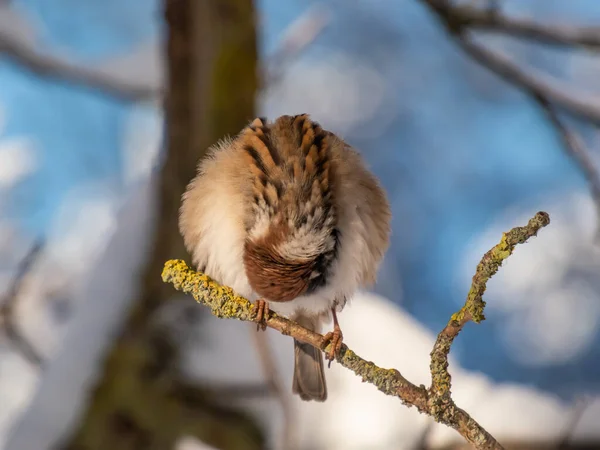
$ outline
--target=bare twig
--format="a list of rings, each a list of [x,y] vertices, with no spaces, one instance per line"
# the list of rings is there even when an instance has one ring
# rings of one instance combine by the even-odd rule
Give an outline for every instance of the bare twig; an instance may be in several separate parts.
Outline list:
[[[330,15],[329,10],[322,5],[310,7],[305,13],[291,24],[286,31],[277,48],[266,60],[266,85],[267,87],[277,83],[281,77],[284,67],[289,60],[296,58],[323,32],[330,20]]]
[[[5,30],[0,29],[0,52],[26,68],[45,77],[52,78],[81,86],[99,90],[103,92],[126,100],[139,101],[158,97],[161,93],[151,86],[145,86],[134,81],[129,81],[104,74],[100,71],[71,63],[63,59],[38,52],[29,45]]]
[[[31,248],[18,266],[15,276],[3,301],[0,306],[0,315],[6,337],[28,362],[35,366],[42,367],[44,360],[37,350],[21,332],[15,320],[14,311],[16,305],[23,286],[24,280],[40,253],[43,247],[43,241],[38,240]]]
[[[499,52],[487,48],[475,42],[465,32],[458,35],[458,43],[469,56],[514,86],[523,90],[528,94],[543,97],[569,111],[574,115],[600,126],[600,103],[591,101],[582,94],[565,93],[570,89],[548,81],[541,76],[525,70],[509,58]]]
[[[544,212],[538,212],[525,227],[516,227],[503,235],[501,242],[494,247],[485,254],[478,265],[464,306],[452,316],[445,328],[439,334],[432,350],[430,367],[432,379],[430,402],[439,406],[444,411],[447,404],[453,404],[451,397],[451,379],[448,369],[448,357],[452,343],[467,322],[472,321],[478,323],[485,319],[483,312],[485,305],[483,298],[489,279],[495,275],[505,259],[511,255],[517,245],[524,243],[530,238],[536,235],[539,230],[549,224],[550,220],[549,215]]]
[[[582,417],[587,408],[590,406],[591,402],[590,398],[583,396],[576,400],[573,406],[571,416],[566,426],[562,437],[559,441],[556,448],[559,449],[568,449],[573,438],[576,428]]]
[[[595,240],[600,243],[600,172],[594,163],[581,138],[562,121],[554,107],[544,98],[540,96],[533,96],[543,110],[548,120],[556,130],[566,152],[577,165],[587,180],[596,210],[598,223]]]
[[[195,388],[201,390],[204,395],[216,398],[222,401],[227,401],[245,399],[252,399],[263,398],[272,394],[272,388],[267,383],[260,383],[234,384],[230,383],[216,384],[203,384],[201,388]],[[186,385],[191,389],[193,385]],[[179,383],[180,385],[184,385],[184,383]]]
[[[467,4],[451,4],[446,0],[426,0],[427,4],[439,14],[443,15],[446,21],[451,22],[453,27],[459,29],[470,28],[504,33],[512,36],[530,39],[546,44],[583,47],[597,50],[600,49],[600,27],[591,27],[556,24],[544,24],[529,19],[509,17],[501,14],[497,6],[484,9]]]
[[[560,88],[538,76],[524,70],[509,58],[495,51],[478,44],[469,37],[468,28],[475,23],[480,23],[479,19],[468,20],[469,16],[475,17],[471,7],[460,7],[452,4],[446,0],[421,0],[433,10],[451,35],[455,38],[466,54],[479,63],[514,86],[523,90],[529,95],[543,108],[549,121],[557,131],[563,143],[564,148],[567,153],[578,165],[588,182],[592,196],[598,212],[598,223],[600,224],[600,173],[593,162],[582,141],[570,130],[563,124],[554,109],[553,104],[560,106],[575,116],[589,121],[596,125],[600,125],[600,104],[589,100],[580,95],[566,94],[567,88]],[[596,235],[596,241],[600,241],[600,225]],[[600,44],[600,28],[596,30],[598,42]],[[496,13],[489,20],[499,20]]]
[[[155,99],[162,96],[162,90],[150,85],[146,85],[137,81],[130,81],[105,73],[100,70],[72,63],[62,58],[45,54],[36,50],[30,45],[7,31],[0,28],[0,52],[24,67],[42,76],[102,91],[107,94],[127,100],[138,101]],[[266,59],[265,82],[266,86],[274,85],[280,78],[283,68],[290,59],[298,57],[323,31],[330,20],[329,10],[320,5],[309,8],[306,13],[290,25],[276,50]]]
[[[475,42],[469,35],[467,26],[461,22],[454,20],[454,7],[446,0],[422,0],[437,16],[450,35],[456,38],[458,43],[467,54],[477,62],[505,80],[529,94],[543,97],[569,111],[574,115],[590,121],[600,126],[600,104],[591,102],[589,98],[582,95],[566,94],[567,89],[557,86],[557,83],[549,82],[541,76],[522,69],[518,64],[499,52],[485,47]]]
[[[467,413],[455,405],[450,395],[450,378],[447,359],[452,342],[467,321],[479,322],[484,319],[483,312],[484,304],[482,297],[488,280],[495,274],[502,263],[512,252],[517,244],[524,242],[549,223],[548,213],[540,212],[535,215],[526,226],[516,228],[504,234],[500,243],[484,255],[478,266],[465,306],[452,317],[449,323],[439,335],[431,355],[432,387],[417,386],[406,379],[396,369],[383,369],[357,355],[344,344],[336,360],[341,365],[375,386],[385,394],[398,397],[406,406],[414,406],[422,413],[428,414],[436,420],[457,430],[470,444],[479,449],[502,449],[501,445]],[[235,294],[231,288],[220,285],[207,276],[190,269],[182,260],[172,260],[165,263],[162,277],[164,281],[172,283],[176,289],[191,294],[199,302],[209,307],[215,316],[223,318],[234,318],[247,321],[254,321],[257,313],[255,305]],[[327,352],[330,345],[323,336],[271,312],[264,322],[268,327]]]
[[[252,330],[256,346],[264,375],[271,392],[275,395],[281,406],[283,418],[282,449],[287,450],[295,448],[294,444],[295,440],[294,425],[295,421],[293,416],[293,412],[288,393],[284,386],[281,376],[274,360],[273,353],[268,341],[267,334],[256,330]]]
[[[434,429],[435,422],[429,419],[426,425],[420,433],[417,441],[414,445],[415,450],[429,450],[428,441]]]

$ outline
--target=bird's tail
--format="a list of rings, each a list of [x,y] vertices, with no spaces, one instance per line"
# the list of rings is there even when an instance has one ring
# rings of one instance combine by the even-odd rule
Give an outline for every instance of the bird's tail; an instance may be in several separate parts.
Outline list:
[[[308,401],[313,400],[321,402],[327,400],[327,390],[323,362],[323,356],[321,351],[309,344],[294,340],[294,356],[295,360],[293,382],[292,389],[295,394],[299,395],[302,400]],[[304,316],[300,316],[295,319],[299,324],[311,330],[319,332],[320,322],[318,318]]]

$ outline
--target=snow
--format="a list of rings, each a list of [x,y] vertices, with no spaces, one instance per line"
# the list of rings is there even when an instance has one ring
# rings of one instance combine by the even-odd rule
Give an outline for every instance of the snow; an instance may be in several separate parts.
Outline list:
[[[47,252],[33,271],[16,314],[30,340],[50,361],[42,374],[11,349],[0,347],[0,449],[49,449],[66,436],[73,427],[99,371],[99,360],[109,346],[136,289],[135,280],[145,253],[152,220],[154,186],[149,177],[158,160],[161,117],[155,105],[143,104],[133,107],[123,126],[122,175],[125,186],[132,190],[124,203],[109,185],[101,183],[78,185],[67,195],[49,231]],[[543,231],[544,239],[535,239],[519,248],[502,269],[502,292],[489,288],[488,312],[506,316],[502,337],[510,355],[524,365],[551,366],[578,358],[592,346],[600,324],[597,278],[600,262],[598,250],[588,244],[596,225],[595,210],[588,195],[574,193],[557,200],[542,199],[552,217],[552,225]],[[411,449],[426,432],[428,443],[437,447],[462,440],[455,431],[437,424],[427,431],[432,420],[386,396],[335,363],[327,372],[330,398],[325,404],[304,403],[291,396],[292,340],[268,330],[268,337],[293,406],[296,440],[307,449]],[[309,111],[327,126],[344,134],[361,125],[360,133],[381,133],[398,114],[398,106],[386,112],[390,102],[395,102],[389,79],[353,54],[328,50],[317,59],[302,58],[288,67],[279,83],[264,93],[261,101],[268,116]],[[389,299],[370,293],[359,293],[340,316],[346,343],[361,356],[383,367],[394,367],[415,384],[429,384],[428,364],[435,335],[398,306],[402,284],[395,266],[387,266],[388,283],[399,298]],[[501,440],[540,440],[554,443],[561,438],[573,415],[573,405],[548,393],[513,383],[496,383],[483,374],[467,371],[452,359],[453,395],[457,403]],[[197,329],[198,339],[186,341],[182,365],[186,375],[203,383],[260,383],[264,378],[253,344],[254,325],[207,317]],[[163,68],[158,40],[132,43],[133,53],[95,59],[93,69],[116,81],[131,81],[157,91],[163,82]],[[2,135],[4,121],[0,119],[0,194],[37,169],[37,148],[28,137]],[[470,251],[465,255],[457,285],[464,290],[482,253],[496,243],[503,230],[528,220],[531,210],[506,210],[484,234],[474,238]],[[239,401],[261,421],[274,447],[281,439],[283,424],[279,402],[272,398]],[[22,16],[0,6],[0,29],[31,49],[40,41],[33,28]],[[399,108],[410,112],[410,118],[424,127],[428,124],[418,110],[424,107],[421,84],[435,90],[430,79],[414,69],[397,72],[394,84],[402,77],[413,77],[413,91],[419,102],[403,98]],[[26,246],[9,223],[0,223],[0,261],[13,263]],[[596,418],[600,412],[600,398],[592,398],[574,432],[578,439],[600,439]],[[57,292],[72,299],[73,311],[66,327],[56,323],[48,313],[47,299]],[[454,152],[466,142],[449,139],[450,125],[434,116],[436,126],[446,126],[439,145],[460,165],[468,159]],[[533,178],[533,164],[539,165],[539,153],[550,159],[546,146],[532,145],[527,154],[529,159],[510,170]],[[582,60],[571,69],[582,71],[583,84],[592,84],[595,62]],[[208,449],[191,436],[183,436],[177,446],[179,450]],[[503,140],[498,136],[490,141],[483,122],[472,123],[468,126],[482,131],[486,145]],[[470,88],[477,87],[479,72],[469,73]],[[502,48],[522,57],[523,50],[506,44]],[[507,161],[512,160],[499,148],[487,148]],[[2,289],[12,277],[0,271]],[[431,109],[448,115],[441,102]],[[63,34],[76,47],[79,40]],[[511,118],[523,113],[512,107]],[[390,199],[399,206],[401,197]],[[496,129],[498,120],[489,114]],[[399,66],[407,57],[397,58]],[[422,230],[414,229],[412,239]]]
[[[162,137],[163,123],[163,118],[162,113],[157,105],[147,104],[140,104],[135,106],[126,118],[125,129],[123,140],[123,158],[124,162],[123,173],[124,180],[129,186],[139,182],[144,183],[153,168],[157,166],[160,150],[160,145]]]
[[[346,53],[332,52],[317,60],[293,62],[283,75],[282,79],[264,92],[259,100],[266,116],[272,118],[285,114],[298,114],[310,111],[314,119],[323,122],[325,126],[343,134],[349,131],[352,127],[369,122],[376,114],[384,101],[387,87],[385,81],[379,73]]]
[[[64,201],[56,213],[47,233],[48,242],[47,251],[55,263],[61,265],[66,271],[74,276],[79,275],[88,270],[118,227],[116,213],[119,206],[119,200],[113,191],[104,183],[84,183],[78,185],[65,195]]]
[[[302,448],[345,449],[412,449],[425,431],[430,419],[403,405],[396,398],[384,396],[374,386],[364,383],[350,371],[335,364],[326,372],[330,398],[323,404],[305,403],[291,397],[296,421],[295,435],[299,437]],[[499,439],[512,440],[523,439],[555,441],[560,438],[569,420],[569,405],[550,395],[517,384],[495,384],[483,375],[466,371],[451,359],[450,369],[453,380],[453,394],[456,402]],[[340,316],[345,342],[358,354],[382,367],[394,367],[415,384],[429,384],[429,356],[435,336],[385,298],[369,293],[360,293]],[[256,332],[253,325],[207,317],[202,321],[202,335],[198,343],[188,343],[185,371],[195,379],[210,383],[253,383],[263,379],[250,333]],[[289,338],[268,330],[269,340],[287,389],[291,396],[292,362],[292,344]],[[245,403],[270,431],[271,443],[279,442],[282,424],[279,404],[273,400],[267,402],[249,402]],[[429,444],[441,446],[462,440],[454,430],[435,424],[429,436]],[[588,426],[577,430],[583,436],[600,437],[591,421]]]
[[[33,145],[30,139],[22,137],[9,137],[3,136],[3,131],[5,127],[5,114],[4,110],[0,105],[0,191],[12,187],[24,177],[35,170],[36,166],[36,157]]]
[[[99,371],[100,358],[109,346],[125,315],[129,301],[134,297],[136,274],[146,250],[146,243],[152,218],[151,199],[153,195],[153,184],[149,183],[140,187],[123,207],[117,219],[117,231],[112,237],[98,262],[85,276],[86,281],[80,287],[74,313],[61,346],[44,370],[44,374],[26,412],[9,436],[5,449],[45,449],[65,437],[75,423]],[[19,375],[13,372],[15,378],[0,384],[0,392],[20,383]]]
[[[25,412],[30,400],[32,391],[36,388],[39,376],[39,372],[19,355],[8,351],[6,348],[0,348],[0,405],[2,405],[0,409],[0,448],[5,448],[6,440],[11,429],[18,424],[21,414]]]
[[[36,159],[30,142],[28,140],[15,138],[8,140],[0,140],[0,189],[5,189],[11,187],[26,175],[32,172],[35,168],[35,163]]]
[[[218,450],[213,447],[206,444],[191,436],[185,436],[178,441],[174,450]]]
[[[0,398],[4,399],[0,427],[5,433],[30,401],[29,406],[11,434],[6,449],[43,448],[65,436],[74,423],[97,373],[99,356],[105,351],[135,289],[131,282],[144,253],[147,230],[144,225],[150,223],[149,198],[153,186],[145,185],[120,210],[110,242],[80,288],[77,305],[62,344],[50,362],[35,394],[31,399],[38,375],[15,355],[7,359],[3,356],[0,372]],[[352,373],[334,363],[326,372],[329,388],[329,400],[323,404],[304,403],[291,396],[292,360],[292,339],[268,330],[267,334],[293,406],[296,428],[294,433],[303,447],[335,449],[411,449],[427,429],[430,419],[404,406],[395,398],[384,396],[371,385],[363,383]],[[467,372],[452,360],[450,368],[453,378],[453,393],[457,403],[500,439],[558,439],[569,421],[568,405],[550,395],[516,384],[495,384],[482,374]],[[362,291],[340,315],[346,343],[361,356],[383,367],[394,367],[415,384],[428,384],[429,354],[436,336],[384,297]],[[209,384],[248,383],[264,380],[250,334],[256,332],[253,324],[217,319],[211,316],[204,318],[198,332],[198,341],[188,340],[184,348],[183,370],[192,378]],[[266,426],[271,443],[280,442],[283,422],[279,404],[274,398],[241,402]],[[428,435],[429,443],[438,446],[461,440],[456,431],[435,424]],[[600,434],[589,415],[598,409],[595,403],[576,428],[579,436],[600,438]],[[194,448],[193,439],[183,439],[179,448]]]

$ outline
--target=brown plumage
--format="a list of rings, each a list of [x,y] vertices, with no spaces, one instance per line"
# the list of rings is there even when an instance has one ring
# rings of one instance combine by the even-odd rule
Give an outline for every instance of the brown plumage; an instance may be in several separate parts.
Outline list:
[[[325,282],[326,271],[335,254],[337,239],[335,208],[330,182],[330,148],[326,134],[319,125],[309,120],[306,115],[291,117],[285,116],[276,122],[272,132],[261,119],[257,119],[244,132],[244,149],[249,168],[253,176],[253,206],[255,214],[247,220],[247,230],[251,231],[258,221],[267,221],[269,231],[245,242],[244,262],[248,278],[256,293],[273,301],[289,301],[317,288]],[[322,231],[322,236],[312,255],[300,255],[291,261],[285,252],[278,251],[278,247],[285,244],[289,237],[299,233],[302,228]]]
[[[217,144],[208,157],[200,163],[197,177],[191,182],[183,198],[180,219],[180,229],[195,264],[214,278],[252,300],[265,299],[272,310],[296,320],[310,329],[320,332],[320,324],[333,314],[335,321],[332,348],[340,348],[341,336],[335,313],[357,289],[374,282],[379,264],[388,245],[390,229],[390,210],[385,194],[358,154],[334,134],[324,130],[306,114],[294,116],[282,116],[272,123],[260,118],[255,120],[236,137]],[[321,351],[295,341],[295,372],[292,389],[304,399],[325,400],[327,395]]]

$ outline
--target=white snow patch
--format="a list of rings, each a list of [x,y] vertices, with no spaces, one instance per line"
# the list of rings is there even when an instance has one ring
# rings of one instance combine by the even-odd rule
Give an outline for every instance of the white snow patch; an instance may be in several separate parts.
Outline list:
[[[74,275],[80,274],[91,266],[101,250],[104,248],[117,227],[116,218],[116,211],[120,205],[116,195],[106,185],[94,183],[73,188],[66,196],[48,232],[48,239],[49,243],[47,249],[50,257],[65,270]]]
[[[374,386],[362,382],[356,375],[334,363],[326,372],[329,394],[328,401],[322,404],[302,402],[291,395],[293,349],[291,339],[267,329],[267,335],[294,408],[297,442],[300,448],[329,449],[413,449],[430,423],[429,418],[401,404],[398,399],[381,394]],[[569,421],[568,406],[551,395],[514,384],[495,384],[484,375],[465,371],[451,358],[450,369],[453,381],[453,394],[458,405],[466,410],[498,439],[524,439],[553,441],[559,437]],[[413,383],[429,385],[429,356],[435,337],[418,322],[384,298],[370,293],[360,293],[340,315],[345,342],[358,354],[382,367],[396,368]],[[184,368],[190,376],[208,383],[257,383],[263,378],[250,334],[257,332],[253,325],[215,318],[207,315],[202,321],[199,342],[188,344],[186,352],[189,356]],[[283,425],[279,403],[271,398],[243,402],[266,427],[272,448],[280,442]],[[462,440],[454,430],[435,424],[428,437],[429,443],[438,447]],[[592,422],[581,434],[588,433],[600,438]]]
[[[374,117],[385,98],[386,84],[381,74],[347,54],[333,52],[329,55],[316,60],[293,62],[284,74],[281,80],[263,93],[260,102],[269,117],[277,117],[284,114],[300,114],[308,111],[315,120],[326,122],[328,127],[342,133],[346,132],[353,127],[367,122]]]
[[[14,185],[27,175],[33,172],[37,166],[37,161],[32,140],[24,137],[15,137],[9,138],[1,136],[5,126],[5,115],[4,111],[0,106],[0,189],[8,189]]]
[[[130,185],[141,180],[145,180],[151,173],[152,169],[156,166],[161,146],[161,141],[163,133],[163,116],[158,108],[151,105],[142,104],[133,107],[132,111],[128,116],[125,126],[125,131],[123,148],[124,168],[124,174],[125,182]]]
[[[115,333],[126,316],[125,312],[137,288],[137,275],[147,250],[147,241],[154,219],[153,198],[155,198],[154,183],[149,183],[142,186],[128,198],[118,216],[115,233],[98,261],[87,274],[79,290],[76,308],[62,345],[56,356],[51,359],[46,367],[38,389],[30,403],[29,407],[9,436],[7,450],[54,448],[68,433],[77,421],[91,388],[100,372],[101,358],[113,339]],[[0,384],[0,391],[8,388]]]

